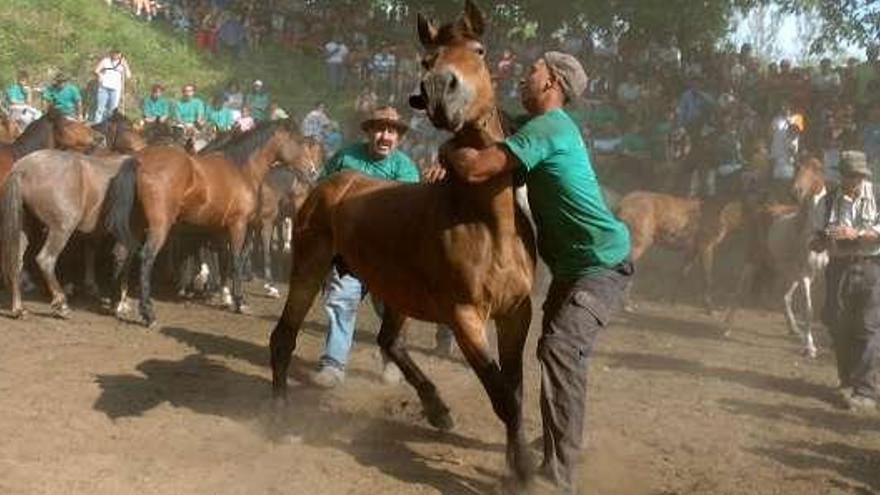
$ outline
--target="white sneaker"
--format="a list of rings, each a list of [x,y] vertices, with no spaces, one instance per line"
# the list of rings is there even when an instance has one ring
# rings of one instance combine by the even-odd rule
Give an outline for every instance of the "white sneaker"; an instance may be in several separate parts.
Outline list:
[[[315,386],[326,389],[331,389],[343,384],[345,377],[345,372],[338,368],[331,366],[324,366],[318,371],[311,375],[311,381]]]

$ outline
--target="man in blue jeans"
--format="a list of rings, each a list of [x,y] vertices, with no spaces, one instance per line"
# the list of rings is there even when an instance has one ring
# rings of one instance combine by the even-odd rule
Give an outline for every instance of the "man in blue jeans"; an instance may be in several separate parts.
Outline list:
[[[108,55],[100,60],[94,71],[97,78],[97,102],[94,117],[94,123],[98,124],[110,117],[118,106],[125,87],[125,80],[131,78],[131,72],[127,61],[119,50],[113,48]]]
[[[419,182],[419,171],[414,162],[397,148],[402,137],[408,129],[394,107],[386,106],[377,109],[360,125],[368,140],[344,148],[334,155],[324,166],[322,178],[344,170],[356,170],[370,177],[412,183]],[[329,323],[324,352],[320,360],[319,370],[312,376],[313,383],[323,388],[333,388],[344,381],[346,366],[354,335],[358,307],[367,289],[355,275],[347,272],[338,262],[332,269],[325,287],[325,308]],[[394,375],[392,369],[386,369],[386,374]],[[388,368],[394,364],[387,363]]]

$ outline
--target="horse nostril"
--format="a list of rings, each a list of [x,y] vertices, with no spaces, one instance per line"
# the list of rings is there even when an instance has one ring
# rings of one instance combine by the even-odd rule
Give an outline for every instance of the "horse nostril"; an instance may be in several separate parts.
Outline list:
[[[457,76],[453,75],[452,75],[450,79],[449,78],[448,87],[449,91],[455,91],[458,86],[458,80]]]

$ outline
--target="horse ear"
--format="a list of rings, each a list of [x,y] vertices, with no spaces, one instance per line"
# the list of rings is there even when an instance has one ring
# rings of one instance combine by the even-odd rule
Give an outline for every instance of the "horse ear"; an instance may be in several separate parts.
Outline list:
[[[481,11],[472,0],[466,0],[465,2],[464,13],[460,21],[467,32],[478,38],[482,36],[484,31],[485,25],[483,15]]]
[[[431,48],[436,45],[437,36],[439,31],[433,20],[429,20],[419,13],[417,17],[419,39],[422,45],[426,48]]]

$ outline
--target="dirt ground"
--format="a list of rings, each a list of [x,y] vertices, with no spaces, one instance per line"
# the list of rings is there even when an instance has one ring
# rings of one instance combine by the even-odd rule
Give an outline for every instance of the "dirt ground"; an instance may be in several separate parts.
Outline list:
[[[45,317],[46,306],[32,301],[29,321],[0,320],[0,494],[465,494],[492,493],[504,470],[503,431],[474,375],[459,361],[431,356],[433,326],[414,322],[410,341],[416,356],[451,407],[457,424],[452,433],[435,432],[423,418],[414,392],[405,385],[383,386],[374,338],[378,322],[368,303],[362,306],[358,335],[347,382],[339,389],[324,393],[302,384],[318,358],[325,322],[320,306],[314,307],[296,353],[291,396],[296,400],[280,432],[271,423],[267,340],[282,303],[252,295],[254,316],[233,315],[205,305],[166,301],[158,303],[161,326],[151,332],[80,308],[69,322]],[[653,277],[637,287],[642,311],[636,316],[619,318],[603,333],[591,366],[588,449],[583,463],[583,494],[880,494],[880,416],[855,416],[841,409],[834,392],[835,377],[825,331],[816,330],[824,352],[815,361],[801,356],[799,342],[786,334],[780,313],[753,309],[742,313],[732,338],[723,338],[716,322],[692,305],[671,306],[657,297],[670,287],[672,267],[653,258],[639,268]],[[533,326],[527,361],[526,415],[529,438],[539,437],[538,370],[533,351],[539,327]]]

